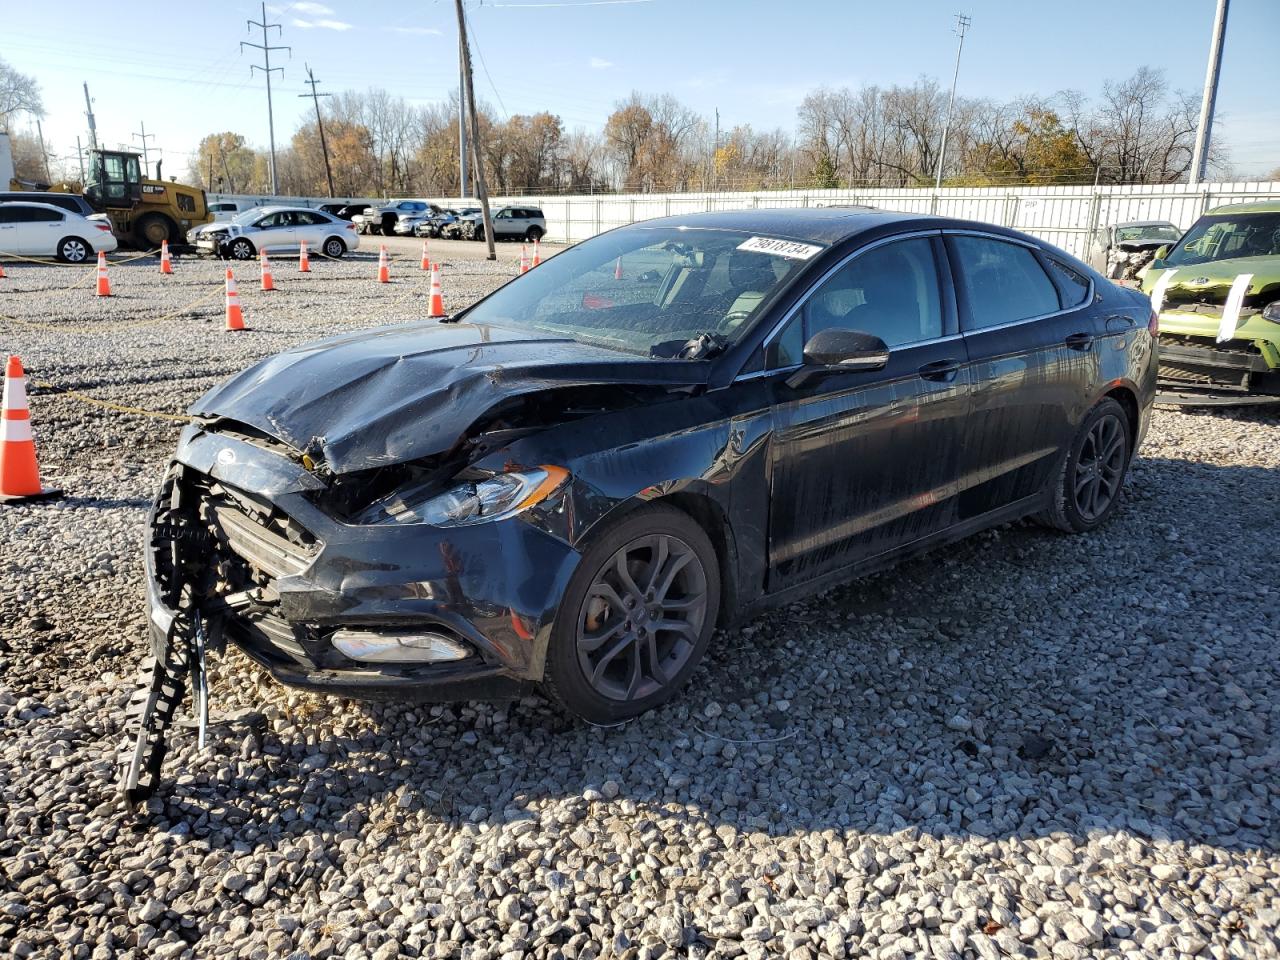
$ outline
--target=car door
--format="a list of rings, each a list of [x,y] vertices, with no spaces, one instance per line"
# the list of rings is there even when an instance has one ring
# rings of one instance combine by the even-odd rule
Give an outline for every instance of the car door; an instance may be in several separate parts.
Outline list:
[[[857,253],[830,271],[766,348],[766,366],[784,372],[801,364],[803,344],[819,330],[836,327],[875,334],[891,348],[884,370],[843,373],[795,389],[784,376],[774,378],[774,433],[771,452],[771,500],[769,526],[770,589],[781,589],[875,557],[941,530],[954,523],[962,440],[969,406],[969,373],[956,325],[954,300],[937,231],[881,241]]]
[[[1039,494],[1056,468],[1058,455],[1073,433],[1081,399],[1088,395],[1099,370],[1099,339],[1106,334],[1105,321],[1099,322],[1090,295],[1071,303],[1050,274],[1047,260],[1035,245],[1014,238],[966,232],[948,232],[946,242],[956,286],[961,328],[973,378],[973,413],[967,424],[959,519],[974,518]]]
[[[53,256],[56,252],[58,240],[62,238],[65,215],[62,211],[34,206],[27,206],[20,209],[16,224],[16,232],[18,248],[17,252],[34,256]]]
[[[27,209],[13,204],[0,203],[0,253],[21,254],[26,253],[21,245],[22,241],[22,234],[19,228],[19,218],[21,213]]]
[[[289,211],[279,211],[260,219],[254,225],[257,231],[251,238],[258,250],[280,251],[297,245],[293,214]]]
[[[295,245],[299,245],[302,240],[306,241],[310,249],[321,250],[324,241],[330,233],[335,232],[330,229],[332,222],[322,214],[312,211],[296,211],[291,215],[295,222],[293,240]]]

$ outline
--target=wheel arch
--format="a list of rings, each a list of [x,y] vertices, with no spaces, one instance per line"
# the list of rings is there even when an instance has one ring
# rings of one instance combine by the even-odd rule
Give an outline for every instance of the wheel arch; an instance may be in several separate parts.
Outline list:
[[[692,484],[670,492],[652,496],[639,495],[620,503],[593,523],[575,544],[576,549],[583,552],[596,537],[636,511],[652,505],[661,505],[676,509],[690,517],[707,535],[716,553],[721,583],[721,593],[717,619],[717,626],[723,626],[736,618],[740,605],[737,538],[725,507],[710,493]]]
[[[1114,399],[1124,411],[1129,428],[1129,438],[1130,444],[1129,459],[1132,460],[1141,437],[1141,420],[1140,409],[1136,390],[1130,385],[1121,382],[1111,384],[1094,402],[1090,409],[1103,399]]]

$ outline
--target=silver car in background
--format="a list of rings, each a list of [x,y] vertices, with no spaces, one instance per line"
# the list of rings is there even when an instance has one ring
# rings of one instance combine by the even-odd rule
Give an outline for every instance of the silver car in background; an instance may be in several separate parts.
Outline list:
[[[226,224],[204,229],[196,238],[196,246],[203,252],[230,259],[247,260],[256,257],[262,249],[271,252],[290,252],[298,250],[302,241],[306,241],[309,249],[335,259],[359,248],[359,238],[354,224],[319,210],[299,207],[266,207],[247,211]]]

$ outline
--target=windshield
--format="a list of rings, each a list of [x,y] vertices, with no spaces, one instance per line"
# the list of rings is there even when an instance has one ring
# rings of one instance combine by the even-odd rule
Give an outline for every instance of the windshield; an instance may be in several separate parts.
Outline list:
[[[264,211],[263,208],[252,208],[242,212],[234,217],[230,222],[239,225],[247,225],[251,223],[259,217],[263,215]]]
[[[822,249],[819,245],[776,241],[731,231],[628,227],[593,238],[550,258],[532,272],[503,287],[464,315],[467,322],[534,329],[643,356],[705,358],[726,347],[751,328],[765,303]],[[787,255],[742,247],[749,245],[787,251]]]
[[[1166,241],[1173,242],[1178,240],[1180,233],[1177,228],[1169,224],[1153,224],[1140,226],[1120,227],[1116,229],[1116,242],[1130,242],[1142,240],[1151,241]]]
[[[1169,266],[1190,265],[1237,258],[1280,256],[1280,212],[1204,217],[1197,221],[1164,261]]]

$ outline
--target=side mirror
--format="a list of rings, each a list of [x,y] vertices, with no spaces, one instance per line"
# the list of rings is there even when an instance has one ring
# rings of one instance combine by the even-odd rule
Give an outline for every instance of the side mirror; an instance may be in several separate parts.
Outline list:
[[[803,366],[787,379],[788,386],[795,388],[825,377],[842,373],[879,370],[885,367],[889,359],[889,348],[879,337],[859,331],[829,329],[815,333],[803,348]]]
[[[1154,269],[1162,269],[1164,266],[1164,261],[1171,249],[1170,245],[1166,244],[1158,248],[1155,252],[1151,265]]]

